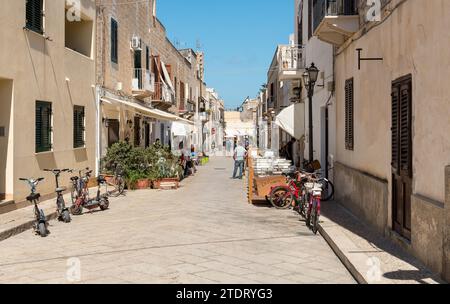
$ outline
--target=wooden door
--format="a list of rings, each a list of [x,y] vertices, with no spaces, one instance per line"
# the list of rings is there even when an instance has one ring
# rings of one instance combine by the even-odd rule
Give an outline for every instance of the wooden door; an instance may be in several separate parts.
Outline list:
[[[119,142],[120,136],[119,138],[120,125],[118,120],[109,120],[108,123],[109,124],[108,131],[108,147],[110,147],[114,144],[118,142]]]
[[[411,203],[413,175],[412,156],[412,85],[411,76],[406,76],[394,82],[392,86],[392,170],[393,174],[392,178],[393,229],[402,236],[411,240]]]

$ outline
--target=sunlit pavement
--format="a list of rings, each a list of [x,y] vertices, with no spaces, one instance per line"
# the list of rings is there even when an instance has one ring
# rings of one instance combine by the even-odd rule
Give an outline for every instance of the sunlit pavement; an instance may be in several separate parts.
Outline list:
[[[139,191],[127,193],[126,197],[111,200],[111,209],[105,212],[97,212],[77,217],[69,225],[52,221],[50,227],[51,235],[44,239],[34,235],[28,231],[0,243],[0,283],[231,283],[356,283],[320,235],[315,237],[291,210],[281,211],[265,207],[256,207],[246,203],[246,192],[243,181],[231,179],[233,165],[232,160],[224,158],[213,158],[207,166],[200,168],[198,174],[182,183],[182,188],[175,191]]]

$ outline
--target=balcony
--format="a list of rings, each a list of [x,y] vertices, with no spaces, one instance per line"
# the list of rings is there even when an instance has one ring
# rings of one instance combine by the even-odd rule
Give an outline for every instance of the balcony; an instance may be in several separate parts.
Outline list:
[[[180,106],[179,111],[181,116],[189,119],[193,117],[195,115],[196,111],[196,106],[194,102],[190,100],[184,100],[184,101],[180,103]]]
[[[318,39],[338,47],[342,46],[351,36],[359,30],[359,17],[358,13],[357,0],[318,0],[313,7],[314,19],[314,35],[318,37]]]
[[[132,84],[132,95],[138,99],[142,99],[150,97],[155,90],[154,76],[148,70],[142,69],[134,69],[133,73]]]
[[[301,46],[291,45],[283,45],[279,47],[278,55],[279,73],[279,77],[280,81],[301,79],[305,68],[305,62],[303,54],[303,49]]]
[[[176,102],[175,95],[173,92],[166,83],[162,82],[156,82],[154,85],[154,92],[152,95],[152,105],[156,108],[166,110],[176,105]]]

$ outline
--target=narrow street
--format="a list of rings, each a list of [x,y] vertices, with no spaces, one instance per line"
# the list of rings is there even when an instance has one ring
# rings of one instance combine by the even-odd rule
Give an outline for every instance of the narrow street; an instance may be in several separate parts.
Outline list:
[[[246,201],[245,186],[242,181],[231,179],[232,160],[223,158],[213,158],[207,166],[201,167],[197,175],[183,182],[182,187],[176,191],[143,191],[129,192],[124,198],[112,199],[111,210],[75,217],[71,225],[51,221],[50,226],[51,235],[46,238],[41,238],[28,231],[0,243],[0,283],[70,283],[74,282],[89,283],[356,283],[321,236],[314,236],[292,211],[281,211],[265,207],[250,206]],[[81,263],[79,280],[73,278],[72,266]]]

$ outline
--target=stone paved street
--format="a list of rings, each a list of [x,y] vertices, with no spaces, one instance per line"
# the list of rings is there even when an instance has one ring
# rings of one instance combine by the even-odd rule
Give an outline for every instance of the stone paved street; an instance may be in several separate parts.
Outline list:
[[[67,274],[71,274],[71,258],[77,258],[81,263],[81,283],[356,283],[323,239],[312,234],[292,211],[280,211],[264,207],[255,207],[246,203],[246,195],[243,182],[230,179],[233,161],[223,158],[214,158],[207,166],[201,167],[198,175],[183,182],[183,188],[176,191],[147,191],[129,192],[125,198],[112,199],[110,211],[87,214],[75,218],[71,224],[64,224],[52,221],[50,227],[51,235],[44,239],[34,236],[30,230],[0,243],[0,283],[68,283]]]

